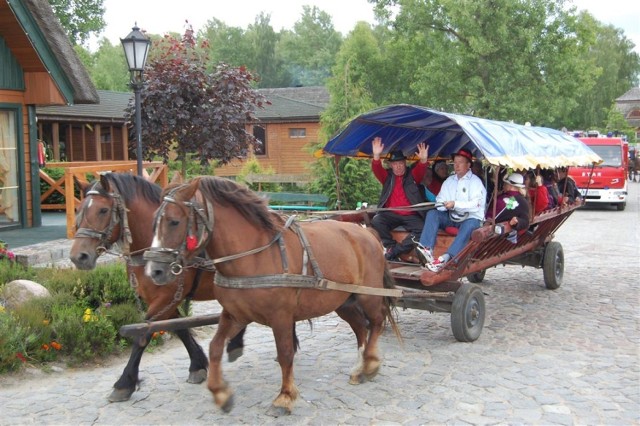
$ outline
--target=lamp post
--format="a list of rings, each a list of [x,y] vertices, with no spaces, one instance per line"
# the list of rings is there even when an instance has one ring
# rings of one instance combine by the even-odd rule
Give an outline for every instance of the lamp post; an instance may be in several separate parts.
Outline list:
[[[141,129],[141,98],[140,93],[143,83],[143,74],[148,52],[151,42],[140,30],[136,24],[125,38],[121,40],[130,73],[130,85],[135,94],[135,119],[137,143],[136,150],[138,176],[142,176],[142,152]]]

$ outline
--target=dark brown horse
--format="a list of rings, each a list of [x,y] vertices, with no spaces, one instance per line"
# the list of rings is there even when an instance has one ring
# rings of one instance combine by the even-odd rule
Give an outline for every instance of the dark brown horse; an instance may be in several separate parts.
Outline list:
[[[203,247],[216,265],[216,295],[223,309],[217,331],[210,344],[210,360],[208,385],[216,404],[226,411],[232,407],[232,391],[223,379],[221,363],[225,340],[250,323],[257,322],[272,328],[277,348],[277,358],[282,371],[282,387],[271,408],[275,415],[290,413],[298,394],[293,375],[294,342],[292,332],[295,322],[321,316],[334,311],[349,323],[356,335],[359,359],[350,376],[350,383],[357,384],[376,375],[381,363],[377,346],[379,337],[387,320],[399,338],[399,332],[392,315],[391,298],[399,295],[387,268],[381,243],[375,235],[357,224],[328,220],[312,222],[294,222],[268,209],[264,199],[245,187],[230,180],[203,176],[182,185],[165,190],[164,201],[157,214],[153,247],[145,254],[147,275],[160,285],[168,285],[175,280],[182,266],[187,265]]]
[[[87,270],[95,268],[98,256],[117,242],[126,258],[127,274],[136,293],[147,304],[146,321],[152,321],[179,317],[178,307],[185,300],[215,300],[213,281],[214,272],[189,268],[181,278],[171,285],[159,287],[152,280],[145,276],[142,254],[151,244],[153,236],[153,220],[155,211],[161,204],[161,187],[137,176],[120,173],[108,173],[101,176],[100,180],[90,184],[82,185],[85,196],[76,216],[76,231],[69,257],[78,269]],[[151,335],[143,335],[133,341],[131,356],[121,376],[115,384],[109,400],[115,402],[128,400],[138,384],[139,365],[144,351],[150,340]],[[178,330],[174,333],[181,339],[190,357],[190,362],[188,383],[200,383],[206,379],[208,360],[201,347],[195,340],[189,330]],[[233,361],[242,354],[244,329],[228,344],[229,359]]]

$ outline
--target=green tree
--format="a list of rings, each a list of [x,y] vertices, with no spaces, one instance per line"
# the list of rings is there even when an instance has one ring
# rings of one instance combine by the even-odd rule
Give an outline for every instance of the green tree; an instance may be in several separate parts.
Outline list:
[[[129,90],[129,82],[130,78],[127,64],[121,45],[112,45],[108,39],[104,38],[99,41],[98,49],[92,56],[92,63],[89,65],[85,64],[93,82],[97,89],[123,92]]]
[[[49,0],[50,5],[66,31],[73,45],[81,45],[88,41],[92,34],[99,34],[107,26],[103,18],[105,11],[103,4],[103,0]]]
[[[576,106],[570,94],[577,92],[593,78],[593,67],[587,67],[580,58],[588,53],[588,45],[583,45],[574,16],[562,9],[563,1],[543,0],[516,2],[509,0],[480,0],[472,2],[460,2],[456,0],[381,0],[376,2],[378,10],[386,10],[394,5],[397,12],[391,19],[391,13],[383,14],[396,33],[396,41],[407,59],[399,63],[399,68],[412,64],[413,76],[405,74],[411,98],[424,105],[496,119],[520,122],[530,121],[536,124],[558,127],[558,118]],[[418,51],[406,42],[410,38],[422,51]]]
[[[254,24],[250,25],[247,30],[246,35],[251,45],[252,59],[247,65],[251,71],[255,73],[259,77],[258,84],[261,88],[287,87],[291,86],[291,77],[284,66],[283,60],[277,53],[276,48],[279,38],[279,34],[274,31],[270,23],[270,15],[262,12],[255,19]]]
[[[193,158],[205,165],[214,159],[223,165],[234,158],[246,156],[250,144],[255,142],[255,138],[245,130],[246,123],[255,121],[254,108],[263,106],[264,98],[250,86],[254,77],[244,68],[234,68],[221,63],[213,73],[206,73],[207,58],[203,46],[197,46],[192,28],[188,29],[181,40],[166,36],[166,48],[159,53],[159,57],[151,62],[145,74],[145,86],[142,91],[142,135],[145,158],[161,157],[166,163],[172,154],[183,163],[182,174],[186,177],[186,162]],[[125,116],[130,122],[134,119],[134,108],[131,104],[127,109]]]
[[[587,12],[581,12],[577,19],[583,27],[587,27],[594,33],[590,40],[589,54],[584,56],[582,60],[595,70],[591,83],[576,94],[577,102],[576,108],[567,115],[566,126],[570,128],[587,128],[604,127],[613,101],[633,87],[638,86],[638,78],[640,71],[640,56],[633,51],[634,46],[632,42],[626,38],[621,30],[609,25],[603,25]]]
[[[206,40],[206,47],[208,51],[209,61],[212,70],[220,61],[234,66],[249,65],[252,61],[252,50],[250,41],[242,28],[236,27],[229,27],[219,20],[214,18],[207,22],[206,26],[198,33],[198,38]]]
[[[335,30],[330,15],[316,7],[303,6],[303,15],[294,25],[293,31],[282,31],[278,46],[289,72],[294,78],[293,84],[297,85],[308,86],[324,85],[327,79],[331,74],[331,69],[335,63],[335,59],[342,42],[342,38],[339,32]]]
[[[376,106],[371,99],[368,83],[373,80],[382,59],[378,44],[368,24],[362,22],[358,24],[345,40],[337,56],[336,63],[333,69],[333,75],[328,82],[328,89],[331,95],[331,101],[321,118],[323,140],[327,139],[350,121],[355,116]],[[369,162],[350,158],[335,159],[331,158],[321,158],[311,167],[315,178],[311,186],[312,192],[320,192],[328,196],[331,203],[337,203],[337,208],[355,208],[357,201],[366,201],[374,205],[378,200],[381,187],[371,172]]]
[[[606,122],[606,129],[607,133],[612,132],[619,134],[623,134],[627,136],[627,140],[631,143],[636,143],[636,133],[635,128],[629,125],[628,121],[627,121],[622,113],[615,104],[611,106],[608,112]]]

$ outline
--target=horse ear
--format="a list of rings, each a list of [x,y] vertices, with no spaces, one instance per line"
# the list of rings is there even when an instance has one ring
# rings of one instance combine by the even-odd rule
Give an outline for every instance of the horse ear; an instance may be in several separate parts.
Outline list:
[[[85,194],[88,190],[91,185],[87,180],[81,179],[77,176],[75,175],[73,176],[74,184],[81,190],[82,194]]]
[[[170,184],[181,184],[185,181],[184,180],[180,172],[178,171],[176,171],[173,175],[172,180],[171,178]]]
[[[184,200],[188,200],[194,197],[199,188],[200,179],[201,178],[197,177],[192,179],[185,185],[187,185],[186,189],[184,191]]]
[[[100,183],[104,191],[109,192],[110,190],[110,186],[109,181],[104,174],[100,174]]]

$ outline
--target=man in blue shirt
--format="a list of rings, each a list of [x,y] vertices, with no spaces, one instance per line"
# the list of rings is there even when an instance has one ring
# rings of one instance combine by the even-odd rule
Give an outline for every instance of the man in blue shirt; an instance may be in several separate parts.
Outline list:
[[[480,178],[472,173],[471,168],[473,157],[469,150],[463,148],[452,155],[454,166],[454,174],[446,179],[436,199],[437,208],[428,212],[416,251],[421,263],[433,272],[438,272],[449,260],[453,258],[462,250],[469,240],[472,232],[483,223],[486,203],[486,190]],[[438,230],[453,227],[458,228],[458,233],[446,253],[434,260],[433,253],[435,247]]]

